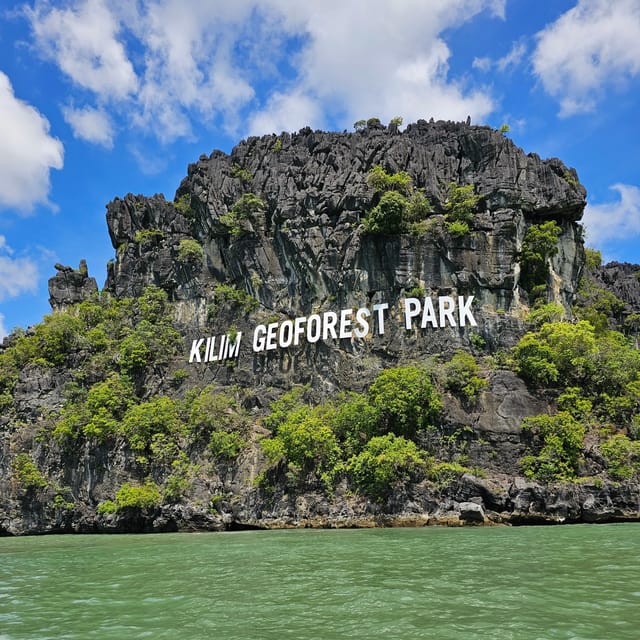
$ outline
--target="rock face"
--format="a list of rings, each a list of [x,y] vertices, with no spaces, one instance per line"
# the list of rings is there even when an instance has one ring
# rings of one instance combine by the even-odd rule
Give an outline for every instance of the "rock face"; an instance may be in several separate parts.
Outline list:
[[[528,296],[520,285],[520,250],[528,226],[553,219],[562,228],[557,253],[551,260],[547,297],[570,309],[583,259],[581,227],[577,223],[585,204],[585,192],[574,172],[556,159],[542,160],[534,154],[527,155],[496,130],[458,123],[418,121],[401,133],[395,128],[374,127],[352,134],[327,133],[305,129],[295,134],[251,138],[239,144],[229,155],[217,151],[191,165],[171,204],[158,195],[150,199],[129,195],[107,205],[107,223],[117,258],[109,267],[106,289],[118,296],[139,294],[148,283],[162,286],[177,303],[184,333],[189,337],[226,331],[223,317],[212,323],[209,309],[220,283],[233,285],[258,301],[264,315],[286,319],[332,309],[357,308],[384,302],[390,304],[390,314],[400,314],[399,299],[417,289],[427,295],[473,296],[479,335],[491,349],[513,345],[523,331],[522,319],[528,308]],[[457,348],[469,348],[470,331],[407,332],[395,322],[381,340],[343,342],[322,355],[323,345],[289,354],[300,379],[316,379],[319,384],[349,388],[349,380],[363,379],[359,366],[365,355],[382,354],[390,360],[453,352]],[[383,236],[363,233],[362,219],[380,198],[367,183],[367,172],[380,164],[390,173],[407,171],[416,189],[423,189],[434,210],[427,232],[420,235]],[[474,186],[481,199],[470,233],[460,237],[450,234],[443,220],[450,183]],[[235,236],[222,220],[245,193],[256,193],[267,205]],[[203,248],[203,260],[189,261],[180,258],[180,243],[191,239]],[[245,371],[248,380],[260,375],[260,365]],[[311,370],[299,364],[314,359]],[[251,331],[233,318],[236,328]],[[317,361],[329,360],[323,368]]]
[[[591,274],[596,283],[615,294],[619,298],[627,305],[628,312],[636,314],[640,312],[640,266],[635,264],[612,262],[600,267],[599,267]]]
[[[56,264],[57,275],[49,279],[48,286],[50,296],[49,301],[54,311],[63,311],[70,306],[88,298],[93,293],[98,291],[98,287],[95,278],[89,277],[87,264],[84,259],[80,261],[79,268],[76,270],[70,267]]]
[[[559,161],[526,154],[496,130],[461,123],[420,121],[405,128],[372,126],[353,134],[310,131],[244,140],[228,155],[218,151],[190,166],[171,203],[160,194],[149,198],[129,194],[107,204],[107,224],[116,255],[109,265],[105,291],[116,298],[137,297],[151,284],[165,289],[175,307],[175,324],[184,339],[184,355],[136,382],[146,397],[181,395],[210,384],[251,389],[244,402],[256,419],[250,444],[234,463],[212,467],[202,451],[189,451],[194,468],[209,469],[195,480],[190,500],[153,509],[97,514],[96,505],[137,474],[141,463],[124,442],[84,444],[71,451],[37,437],[47,416],[63,409],[72,377],[69,371],[37,368],[22,370],[14,390],[17,421],[0,418],[0,535],[62,531],[153,531],[266,527],[526,523],[638,518],[639,490],[606,484],[567,489],[530,483],[519,477],[518,461],[526,451],[520,426],[523,418],[553,409],[554,397],[534,396],[513,372],[498,369],[486,372],[487,386],[472,403],[445,392],[441,435],[430,445],[441,454],[454,442],[465,445],[469,463],[487,471],[487,479],[466,474],[445,488],[423,482],[394,489],[384,505],[355,495],[343,482],[331,496],[308,487],[302,492],[259,489],[254,482],[266,464],[258,442],[267,432],[260,424],[270,402],[295,384],[308,384],[312,398],[329,398],[338,390],[363,391],[383,368],[440,357],[447,360],[459,349],[489,354],[514,344],[524,332],[530,296],[522,285],[521,245],[530,226],[553,220],[561,228],[556,253],[549,258],[545,298],[563,305],[569,314],[584,261],[580,220],[586,195],[574,172]],[[345,309],[372,308],[388,303],[386,330],[258,352],[251,349],[254,327]],[[388,173],[407,171],[415,189],[422,189],[434,210],[418,234],[368,234],[362,222],[381,197],[367,182],[368,171],[381,164]],[[434,300],[439,297],[470,299],[477,326],[405,327],[402,307],[408,297]],[[60,266],[49,284],[52,309],[63,310],[98,290],[82,261],[78,270]],[[231,330],[245,336],[232,366],[210,362],[188,363],[192,341],[205,336],[219,336]],[[473,185],[480,200],[467,234],[451,234],[445,219],[451,185]],[[16,451],[28,450],[50,480],[47,490],[17,490],[11,483]],[[233,227],[228,223],[239,200],[252,193],[265,203]],[[636,300],[638,292],[629,275],[625,300]],[[188,381],[176,392],[177,372]],[[207,507],[213,496],[223,497],[215,509]]]

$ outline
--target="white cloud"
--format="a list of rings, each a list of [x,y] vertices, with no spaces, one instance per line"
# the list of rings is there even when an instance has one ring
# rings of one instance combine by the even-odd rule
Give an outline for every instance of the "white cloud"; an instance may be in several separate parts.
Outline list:
[[[73,0],[64,8],[40,3],[29,14],[37,48],[77,84],[94,92],[97,106],[167,143],[178,138],[193,138],[197,127],[217,125],[236,136],[243,121],[253,133],[297,129],[303,124],[320,126],[333,121],[348,127],[356,119],[377,116],[384,120],[401,114],[407,121],[423,117],[463,120],[468,115],[479,121],[494,108],[487,89],[466,87],[462,80],[449,77],[450,52],[441,34],[458,26],[484,11],[503,18],[506,0],[400,0],[392,3],[385,0],[327,0],[323,3],[274,0],[201,1],[197,0],[143,0],[133,3],[122,0]]]
[[[48,204],[48,195],[50,187],[50,170],[63,168],[63,146],[59,140],[49,135],[49,121],[32,106],[16,98],[9,78],[0,71],[0,157],[0,207],[14,208],[24,211],[29,211],[38,203]]]
[[[86,107],[78,109],[66,106],[63,110],[64,119],[71,127],[75,137],[94,143],[109,149],[113,147],[113,127],[110,118],[103,110],[90,107]]]
[[[489,57],[475,57],[472,62],[472,67],[486,73],[493,68],[500,72],[505,72],[519,65],[525,55],[527,48],[523,41],[513,43],[509,52],[504,56],[494,61]]]
[[[475,57],[472,62],[472,67],[479,70],[483,72],[487,72],[491,69],[493,65],[493,61],[488,57]]]
[[[256,135],[275,133],[279,133],[283,131],[296,131],[305,126],[312,124],[317,127],[322,126],[323,118],[318,102],[303,93],[291,93],[285,94],[277,93],[272,96],[264,109],[253,115],[249,124],[249,135]]]
[[[518,66],[522,60],[527,50],[526,45],[522,42],[517,42],[513,44],[511,49],[508,54],[496,61],[496,68],[501,72],[507,71],[509,69]]]
[[[461,120],[471,114],[475,121],[481,119],[494,108],[489,95],[481,91],[469,91],[448,77],[449,49],[440,36],[443,31],[463,23],[481,11],[490,11],[501,16],[505,3],[476,0],[441,0],[425,3],[420,0],[406,0],[400,3],[331,0],[322,3],[298,3],[286,26],[290,33],[305,37],[305,42],[294,62],[298,73],[297,82],[280,97],[281,112],[276,116],[272,102],[265,109],[272,117],[285,123],[290,115],[285,95],[298,96],[292,103],[297,108],[302,97],[317,104],[315,110],[319,113],[337,116],[344,126],[349,126],[354,120],[376,116],[385,121],[400,114],[406,121],[427,117]],[[280,8],[284,14],[289,5],[285,0],[272,0],[272,6]],[[254,116],[254,131],[261,114]]]
[[[8,334],[8,333],[4,325],[4,315],[0,313],[0,343]]]
[[[640,237],[640,188],[632,185],[616,184],[610,188],[619,194],[619,201],[593,205],[587,205],[583,220],[587,230],[587,237],[590,245],[598,246],[598,244],[613,240],[629,240],[635,237]]]
[[[39,274],[37,264],[29,258],[25,257],[12,258],[13,252],[7,244],[4,236],[0,236],[0,301],[8,298],[15,297],[25,292],[36,292]]]
[[[592,111],[607,87],[622,85],[627,79],[640,75],[640,0],[580,0],[576,6],[537,34],[538,43],[533,56],[534,71],[540,79],[545,90],[560,101],[560,115],[567,116],[577,113]]]
[[[102,0],[86,0],[73,7],[63,8],[51,7],[47,4],[38,4],[33,10],[27,10],[37,45],[43,55],[54,60],[63,72],[80,86],[101,95],[107,94],[116,98],[123,98],[132,93],[137,87],[137,80],[135,72],[123,45],[117,38],[120,26],[113,14]]]

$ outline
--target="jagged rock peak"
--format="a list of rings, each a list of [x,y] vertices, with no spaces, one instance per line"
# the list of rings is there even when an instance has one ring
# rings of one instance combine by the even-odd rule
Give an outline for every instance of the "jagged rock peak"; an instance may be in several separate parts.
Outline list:
[[[82,259],[77,269],[57,263],[54,265],[57,271],[56,275],[48,280],[49,302],[53,311],[62,311],[71,305],[81,302],[86,299],[93,293],[98,291],[97,283],[95,278],[89,276],[86,260]]]

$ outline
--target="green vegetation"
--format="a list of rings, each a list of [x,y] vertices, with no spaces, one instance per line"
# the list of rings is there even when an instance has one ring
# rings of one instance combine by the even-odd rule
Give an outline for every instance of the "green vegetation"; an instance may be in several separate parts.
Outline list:
[[[184,215],[189,216],[193,215],[193,211],[191,205],[191,196],[189,193],[185,193],[174,201],[174,205],[175,209]]]
[[[446,225],[451,235],[458,237],[466,235],[470,229],[469,225],[478,209],[481,197],[475,193],[475,186],[471,184],[469,185],[459,186],[452,181],[449,185],[448,195],[445,205],[445,217]]]
[[[544,223],[531,225],[527,230],[524,237],[520,255],[521,274],[520,279],[521,286],[529,293],[531,302],[542,297],[546,290],[549,273],[549,259],[557,253],[558,249],[557,243],[563,230],[555,221],[551,220]]]
[[[587,433],[595,440],[605,437],[599,448],[610,476],[615,479],[627,479],[637,472],[638,450],[638,434],[633,425],[640,423],[640,351],[621,333],[603,328],[597,328],[588,321],[582,320],[575,323],[557,322],[544,322],[537,330],[525,335],[516,346],[513,353],[516,370],[532,386],[557,388],[560,392],[557,399],[558,413],[553,416],[538,416],[524,422],[523,427],[536,435],[532,446],[539,451],[522,459],[523,468],[530,477],[545,481],[573,479],[578,475],[583,436]]]
[[[368,441],[361,452],[350,459],[346,467],[347,471],[353,478],[356,487],[363,493],[379,501],[387,497],[394,486],[418,477],[420,472],[424,472],[426,466],[424,453],[420,451],[415,443],[393,433],[389,433],[383,436],[377,436]]]
[[[353,126],[355,131],[359,132],[364,130],[366,127],[366,120],[362,119],[355,121]]]
[[[97,506],[97,513],[104,515],[114,513],[127,509],[135,509],[146,510],[156,508],[162,504],[162,495],[158,486],[150,480],[140,486],[126,483],[116,492],[115,501],[108,500],[104,501]]]
[[[164,239],[164,232],[159,229],[145,229],[137,231],[134,237],[135,243],[142,244],[146,243],[150,244],[154,244]]]
[[[474,358],[471,354],[460,351],[454,355],[452,359],[445,366],[445,387],[454,393],[462,396],[466,401],[471,402],[475,400],[480,392],[488,386],[488,381],[479,376],[480,369]]]
[[[500,126],[499,131],[499,132],[503,134],[503,135],[509,132],[510,130],[510,128],[508,124],[504,123]]]
[[[388,234],[394,234],[401,233],[403,229],[406,215],[407,201],[406,197],[400,193],[393,191],[387,191],[382,196],[377,206],[370,211],[366,219],[366,230],[371,233]]]
[[[545,482],[563,481],[575,478],[578,473],[578,467],[582,453],[582,447],[585,434],[585,426],[579,422],[568,412],[560,412],[554,416],[546,415],[541,415],[523,420],[522,428],[540,439],[541,443],[541,449],[537,455],[528,455],[521,459],[521,463],[525,476]]]
[[[178,260],[184,263],[196,266],[202,262],[203,255],[203,248],[197,240],[191,238],[187,238],[180,241],[178,248]]]
[[[386,369],[380,373],[369,389],[370,404],[378,411],[378,419],[382,427],[383,432],[393,432],[397,435],[412,437],[419,431],[433,425],[439,417],[442,407],[439,395],[432,382],[430,373],[425,368],[414,366],[408,366]]]
[[[383,500],[395,486],[426,473],[432,457],[418,444],[425,430],[433,430],[440,416],[441,406],[440,396],[431,380],[431,372],[415,365],[383,370],[365,394],[349,393],[340,394],[334,401],[311,406],[304,401],[309,390],[304,387],[295,388],[272,403],[272,413],[263,421],[273,435],[261,442],[262,449],[273,468],[287,469],[287,478],[298,483],[312,483],[320,481],[325,488],[331,490],[336,479],[347,476],[358,490],[376,500]]]
[[[389,125],[396,126],[401,126],[403,123],[403,118],[400,116],[396,116],[390,120]]]
[[[48,483],[29,454],[25,453],[21,453],[16,456],[12,462],[13,477],[19,488],[25,492],[31,492],[46,488]]]
[[[234,203],[229,212],[220,216],[220,222],[229,228],[231,235],[236,236],[240,235],[248,230],[248,225],[256,222],[256,216],[260,213],[266,211],[266,202],[254,193],[245,193]]]
[[[403,170],[390,175],[381,165],[376,165],[369,172],[367,176],[367,183],[379,197],[378,204],[369,211],[364,221],[366,231],[370,233],[393,234],[409,232],[414,233],[424,233],[424,224],[428,216],[432,214],[432,208],[422,189],[414,190],[411,176]]]
[[[231,169],[231,175],[241,181],[241,183],[246,184],[250,183],[253,179],[253,174],[248,170],[243,168],[235,162]]]
[[[228,284],[220,283],[214,287],[214,290],[216,310],[221,305],[227,305],[236,308],[241,308],[245,313],[249,313],[257,309],[259,305],[259,301],[243,290]]]
[[[607,463],[609,472],[612,478],[619,480],[627,480],[637,475],[640,471],[640,441],[632,441],[625,435],[621,433],[617,433],[601,444],[600,449]]]

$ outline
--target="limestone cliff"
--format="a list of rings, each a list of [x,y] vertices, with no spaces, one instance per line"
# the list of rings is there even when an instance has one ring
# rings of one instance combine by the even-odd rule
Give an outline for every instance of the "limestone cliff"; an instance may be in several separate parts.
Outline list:
[[[555,395],[532,392],[514,372],[500,366],[485,370],[486,386],[472,403],[445,389],[437,434],[421,443],[441,460],[455,460],[460,451],[479,474],[466,473],[450,484],[422,482],[398,484],[383,503],[352,492],[348,477],[329,495],[315,482],[291,483],[284,468],[273,470],[268,490],[259,482],[269,466],[258,442],[268,434],[262,423],[271,402],[296,385],[306,385],[310,402],[335,398],[339,391],[365,391],[383,369],[405,364],[447,362],[459,349],[492,359],[514,345],[524,335],[532,291],[524,282],[523,245],[530,227],[554,220],[558,230],[556,246],[544,259],[544,278],[535,295],[562,306],[569,319],[584,263],[581,220],[586,194],[574,171],[558,160],[525,153],[497,130],[460,123],[419,121],[403,130],[373,125],[354,133],[328,133],[309,130],[244,140],[229,154],[216,151],[191,165],[172,202],[160,195],[117,198],[106,206],[108,230],[116,253],[102,294],[117,300],[137,299],[153,284],[168,294],[172,324],[179,334],[177,350],[153,354],[155,335],[147,332],[146,344],[135,343],[136,327],[147,321],[144,311],[131,311],[130,343],[108,356],[106,334],[80,342],[60,332],[69,354],[44,366],[33,357],[14,382],[0,425],[0,532],[151,530],[276,526],[356,526],[489,521],[500,522],[583,521],[637,517],[638,487],[599,481],[572,487],[547,487],[523,480],[518,462],[529,446],[521,430],[521,419],[555,409]],[[70,423],[64,409],[91,393],[92,385],[110,382],[109,370],[132,377],[138,402],[164,397],[182,400],[210,385],[239,394],[238,404],[215,405],[211,419],[231,416],[240,405],[249,425],[246,445],[233,461],[217,459],[195,438],[174,460],[149,459],[120,429],[121,416],[113,409],[112,438],[88,417],[94,431]],[[311,341],[269,351],[254,350],[251,338],[254,328],[347,309],[369,309],[388,303],[385,331]],[[366,177],[379,164],[390,175],[406,171],[413,191],[423,193],[432,210],[411,233],[371,234],[364,221],[382,197]],[[406,298],[470,300],[476,325],[404,326]],[[151,478],[173,499],[146,510],[95,511],[127,483],[140,483]],[[78,271],[61,267],[50,283],[51,306],[58,311],[89,297],[96,288],[83,263]],[[244,335],[237,354],[223,362],[188,362],[195,341],[208,337]],[[454,233],[446,220],[452,187],[472,186],[476,205],[467,233]],[[86,434],[73,442],[47,436],[62,425]],[[238,203],[249,195],[257,205],[250,215],[238,216]],[[178,478],[189,486],[177,500],[173,484],[178,468],[190,470]],[[603,467],[595,455],[584,460],[585,470],[595,475]],[[13,335],[3,346],[7,351],[21,339]]]

